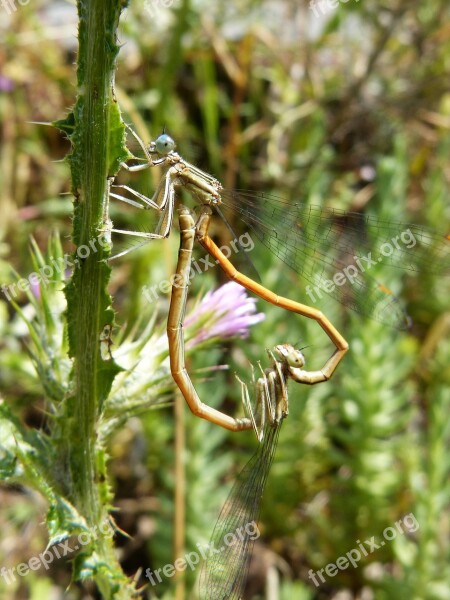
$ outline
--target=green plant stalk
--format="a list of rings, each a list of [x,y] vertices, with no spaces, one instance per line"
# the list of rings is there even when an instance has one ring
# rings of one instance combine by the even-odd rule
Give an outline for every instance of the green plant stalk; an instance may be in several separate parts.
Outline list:
[[[98,237],[102,218],[102,208],[106,191],[107,163],[107,148],[105,143],[108,139],[110,93],[115,54],[106,42],[103,29],[108,12],[108,2],[85,3],[79,1],[80,35],[78,78],[78,99],[74,110],[75,130],[72,136],[73,152],[70,158],[75,198],[74,241],[77,246],[89,245],[89,241]],[[72,425],[78,428],[78,443],[82,451],[76,452],[71,467],[74,493],[78,506],[86,516],[95,511],[96,500],[92,485],[95,474],[95,464],[92,459],[95,454],[95,426],[99,413],[98,396],[98,334],[105,297],[104,284],[109,275],[107,265],[101,260],[107,257],[102,247],[99,253],[90,254],[75,271],[66,293],[68,304],[70,355],[74,358],[74,376],[77,422]],[[71,435],[67,441],[73,440]]]
[[[119,162],[126,158],[123,127],[113,93],[115,61],[119,49],[116,42],[116,31],[121,11],[125,3],[117,0],[79,0],[79,47],[77,81],[78,87],[77,101],[72,114],[66,122],[66,131],[69,122],[74,126],[70,135],[73,150],[69,157],[75,201],[73,241],[79,250],[82,245],[92,249],[86,258],[78,256],[78,265],[66,290],[69,348],[73,363],[72,384],[74,393],[67,399],[65,419],[61,425],[61,444],[68,477],[67,494],[90,528],[96,527],[108,520],[109,491],[106,484],[105,455],[97,434],[103,404],[109,392],[113,380],[119,369],[112,361],[101,361],[99,337],[104,325],[113,323],[111,300],[106,290],[111,270],[106,262],[110,248],[97,242],[103,231],[108,197],[107,178],[117,170]],[[120,588],[124,591],[127,585],[114,555],[112,537],[99,535],[77,558],[75,577],[93,576],[104,597],[120,597]]]

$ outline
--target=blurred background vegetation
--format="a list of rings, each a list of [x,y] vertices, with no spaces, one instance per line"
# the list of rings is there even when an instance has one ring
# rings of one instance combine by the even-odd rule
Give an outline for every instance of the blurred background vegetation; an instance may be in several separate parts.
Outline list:
[[[316,205],[362,211],[387,220],[418,223],[443,232],[450,230],[449,178],[450,124],[450,8],[446,0],[341,2],[334,6],[287,0],[248,0],[213,4],[200,0],[132,0],[121,21],[116,93],[126,121],[147,141],[166,127],[185,157],[219,178],[226,187],[266,190]],[[246,598],[315,599],[448,599],[450,595],[450,423],[450,282],[426,272],[414,277],[388,268],[377,274],[401,297],[414,321],[411,332],[400,333],[329,302],[326,313],[350,342],[351,350],[331,382],[311,389],[290,385],[291,413],[285,422],[265,496]],[[76,10],[74,3],[33,0],[1,7],[0,84],[1,168],[0,285],[13,282],[12,268],[24,276],[33,270],[29,248],[31,234],[44,250],[54,230],[59,231],[65,252],[70,250],[72,199],[69,193],[69,169],[63,159],[70,145],[55,128],[31,123],[62,119],[75,100]],[[132,538],[118,538],[121,561],[130,577],[140,568],[158,569],[174,561],[174,418],[171,406],[128,421],[111,442],[109,468],[114,489],[117,522]],[[207,541],[232,479],[257,445],[251,434],[227,434],[185,412],[186,518],[185,552],[196,550],[195,544]],[[233,371],[249,374],[249,363],[264,358],[265,348],[284,341],[310,346],[305,351],[310,369],[321,365],[331,349],[317,326],[258,302],[267,319],[252,329],[250,339],[197,354],[191,363],[192,372],[209,365],[230,364],[230,372],[194,375],[201,397],[236,411],[240,397]],[[45,413],[42,390],[28,354],[27,331],[4,295],[0,295],[0,394],[27,426],[41,428]],[[167,242],[149,244],[114,262],[111,285],[118,328],[131,328],[139,316],[145,322],[156,310],[143,295],[143,286],[156,284],[173,272],[178,243],[176,232]],[[27,488],[0,486],[0,565],[12,566],[42,551],[46,547],[45,502]],[[323,568],[368,538],[380,538],[384,529],[412,512],[420,528],[398,537],[361,560],[359,567],[342,570],[316,588],[308,573]],[[70,566],[62,559],[47,572],[35,572],[9,585],[0,579],[1,598],[60,598],[70,581]],[[275,258],[262,251],[251,255],[266,285],[300,301],[305,300],[303,283]],[[193,598],[196,573],[187,572],[185,581],[169,579],[143,593],[155,598]],[[115,203],[110,210],[115,227],[143,229],[142,216]],[[218,270],[211,270],[192,284],[192,299],[224,280]],[[95,598],[95,590],[73,585],[64,597]],[[153,174],[132,178],[133,187],[151,190]],[[164,324],[168,297],[160,296],[157,318]],[[276,572],[278,594],[264,591]],[[31,310],[24,295],[18,299],[24,311]]]

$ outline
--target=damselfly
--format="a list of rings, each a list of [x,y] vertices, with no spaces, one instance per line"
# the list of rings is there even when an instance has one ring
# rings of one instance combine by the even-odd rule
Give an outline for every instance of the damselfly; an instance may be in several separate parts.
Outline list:
[[[388,287],[370,275],[380,264],[398,267],[407,272],[434,272],[440,274],[450,274],[450,233],[438,234],[421,226],[384,221],[372,216],[359,213],[316,207],[298,202],[292,202],[264,192],[226,191],[217,179],[183,159],[175,150],[175,142],[165,133],[147,146],[134,131],[130,129],[146,156],[143,163],[130,166],[122,162],[123,167],[130,171],[137,171],[160,165],[167,168],[151,199],[125,185],[115,185],[122,193],[111,192],[111,196],[139,208],[154,209],[160,213],[159,222],[154,232],[135,232],[119,229],[113,231],[142,238],[146,240],[168,237],[172,226],[175,200],[182,188],[202,205],[210,206],[226,221],[223,211],[228,208],[239,216],[261,242],[283,261],[303,277],[306,283],[305,293],[311,302],[320,307],[324,298],[331,296],[353,310],[400,329],[408,327],[409,320],[400,303]]]
[[[261,500],[272,463],[277,444],[282,421],[288,414],[288,396],[287,383],[290,378],[299,383],[314,384],[324,380],[317,377],[316,373],[304,370],[305,359],[301,351],[288,344],[282,344],[267,352],[272,361],[272,367],[263,371],[260,365],[261,375],[256,381],[252,370],[255,393],[255,410],[252,409],[248,387],[241,379],[242,399],[247,410],[260,443],[254,455],[240,473],[222,509],[212,535],[208,549],[209,553],[203,566],[199,582],[200,600],[239,600],[243,593],[256,532]]]

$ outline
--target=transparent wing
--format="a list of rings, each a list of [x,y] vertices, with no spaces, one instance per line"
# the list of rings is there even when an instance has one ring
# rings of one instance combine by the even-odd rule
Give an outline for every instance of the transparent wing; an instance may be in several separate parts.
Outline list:
[[[244,261],[246,262],[249,272],[254,280],[259,283],[262,282],[258,272],[247,254],[239,241],[239,239],[235,232],[223,213],[217,205],[213,207],[233,237],[236,241]]]
[[[277,256],[298,273],[310,284],[310,298],[319,300],[328,294],[355,311],[400,329],[408,327],[409,319],[397,299],[388,288],[369,273],[380,263],[412,272],[423,272],[430,271],[441,274],[450,274],[450,234],[440,235],[420,226],[379,220],[373,216],[317,207],[289,201],[269,194],[246,191],[224,191],[222,195],[224,205],[239,215],[240,219],[252,229],[258,239]]]
[[[267,425],[262,442],[253,456],[240,473],[222,509],[211,538],[208,556],[203,566],[199,583],[200,600],[240,600],[244,590],[256,529],[256,524],[259,514],[261,500],[276,448],[281,427]]]

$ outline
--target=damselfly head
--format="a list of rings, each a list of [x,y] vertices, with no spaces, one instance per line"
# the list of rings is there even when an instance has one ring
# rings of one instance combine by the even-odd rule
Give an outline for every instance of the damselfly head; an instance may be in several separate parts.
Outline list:
[[[164,156],[175,150],[176,145],[173,139],[167,134],[163,133],[152,143],[152,150],[163,156]]]
[[[287,344],[277,345],[274,349],[274,353],[279,356],[282,362],[286,364],[290,367],[301,368],[305,365],[305,360],[304,356],[301,351],[296,348],[290,344],[286,343]]]

